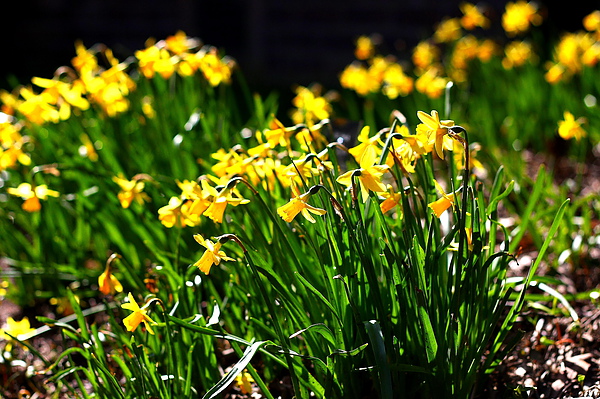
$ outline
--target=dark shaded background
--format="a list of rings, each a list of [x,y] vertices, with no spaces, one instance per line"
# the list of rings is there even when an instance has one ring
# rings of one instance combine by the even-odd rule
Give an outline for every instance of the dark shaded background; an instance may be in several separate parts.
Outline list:
[[[384,51],[408,55],[411,48],[420,40],[431,35],[433,26],[445,16],[460,16],[459,1],[407,0],[403,1],[383,0],[309,0],[297,1],[275,0],[227,0],[223,1],[177,0],[166,1],[154,0],[14,0],[2,6],[0,28],[3,41],[0,59],[0,88],[10,88],[15,80],[25,84],[33,76],[51,77],[58,66],[69,64],[74,54],[74,42],[80,38],[88,48],[96,43],[103,43],[111,47],[120,60],[143,47],[147,38],[163,39],[180,29],[224,50],[236,59],[254,88],[289,88],[293,83],[308,84],[315,81],[334,86],[340,72],[353,58],[354,40],[361,34],[380,33],[384,41]],[[563,30],[573,31],[582,29],[581,18],[600,6],[600,1],[547,1],[542,3],[548,14],[543,28],[545,35],[554,36]],[[496,28],[506,1],[491,0],[486,3],[495,11]]]

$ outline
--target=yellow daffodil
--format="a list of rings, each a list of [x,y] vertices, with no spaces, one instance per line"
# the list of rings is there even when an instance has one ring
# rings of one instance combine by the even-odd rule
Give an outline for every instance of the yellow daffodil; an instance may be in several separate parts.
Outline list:
[[[354,51],[355,57],[359,60],[366,60],[374,56],[375,52],[375,47],[373,41],[370,37],[364,36],[360,36],[357,40],[356,44],[355,53]]]
[[[228,58],[220,58],[217,49],[211,46],[208,50],[205,49],[198,53],[199,63],[199,68],[203,73],[205,77],[211,86],[216,87],[222,83],[229,84],[231,81],[232,70],[235,65],[234,61]]]
[[[434,44],[429,41],[422,41],[417,44],[413,50],[412,55],[412,59],[413,63],[417,69],[421,70],[425,70],[439,61],[440,57],[440,51],[438,47]]]
[[[478,59],[483,62],[489,62],[493,55],[497,54],[499,52],[499,48],[497,44],[493,40],[489,39],[485,39],[480,42],[478,49],[477,54]]]
[[[168,37],[164,40],[165,46],[172,53],[177,55],[181,55],[196,47],[201,43],[196,39],[190,38],[181,30],[176,32],[176,34]]]
[[[512,37],[518,34],[524,33],[529,30],[530,25],[540,25],[542,21],[542,16],[538,12],[537,6],[532,2],[519,1],[515,2],[510,2],[506,4],[505,12],[502,17],[502,25],[508,36]]]
[[[6,321],[6,328],[0,329],[0,340],[8,341],[4,349],[6,351],[10,351],[12,348],[12,344],[14,340],[8,334],[20,340],[25,338],[36,329],[31,328],[29,319],[27,317],[23,317],[20,321],[15,321],[12,317],[8,317]]]
[[[208,275],[210,271],[210,268],[214,265],[219,265],[221,261],[235,261],[235,259],[226,256],[225,252],[220,250],[222,245],[220,241],[218,241],[215,243],[208,239],[204,239],[201,234],[197,234],[193,236],[196,241],[206,249],[202,256],[199,260],[194,263],[194,266],[198,267],[201,271]]]
[[[414,86],[414,82],[412,78],[405,74],[400,64],[394,63],[385,70],[383,77],[383,86],[382,91],[389,99],[396,99],[399,95],[404,97],[411,93]]]
[[[402,208],[402,194],[399,192],[394,192],[393,187],[388,184],[387,187],[387,191],[378,194],[382,196],[386,199],[380,203],[380,208],[382,213],[385,213],[399,206]]]
[[[118,198],[123,208],[128,208],[131,204],[134,201],[141,205],[146,201],[150,202],[150,197],[145,193],[143,191],[145,184],[143,181],[137,179],[129,180],[126,179],[121,175],[112,178],[113,182],[117,183],[122,190],[118,193]]]
[[[437,110],[433,110],[430,115],[422,111],[418,111],[417,114],[422,123],[417,126],[417,134],[426,134],[428,138],[429,143],[434,145],[436,153],[440,159],[444,159],[444,155],[443,150],[445,149],[452,150],[452,142],[449,136],[447,136],[448,132],[448,128],[454,126],[454,121],[450,120],[440,120]]]
[[[433,37],[436,42],[441,43],[445,43],[452,42],[460,38],[462,33],[461,30],[460,20],[456,18],[444,18],[438,25]]]
[[[41,185],[33,187],[30,183],[22,183],[16,188],[8,188],[7,191],[11,195],[20,197],[25,200],[22,205],[22,209],[28,212],[38,212],[41,208],[40,200],[46,200],[48,196],[54,197],[58,197],[60,194],[56,191],[48,189],[46,185]]]
[[[228,204],[233,206],[237,206],[241,204],[246,204],[250,202],[249,200],[233,194],[234,192],[233,188],[225,187],[217,191],[214,187],[206,187],[214,198],[209,206],[203,214],[212,220],[216,223],[222,223],[224,212]]]
[[[318,85],[314,85],[309,88],[301,86],[297,87],[295,91],[297,96],[292,100],[292,104],[296,107],[291,116],[293,122],[297,124],[304,123],[310,126],[319,121],[329,118],[332,108],[329,102],[325,97],[321,96],[321,87]]]
[[[377,92],[382,83],[369,74],[369,72],[365,66],[357,63],[352,63],[346,67],[340,76],[340,83],[342,87],[355,91],[362,96],[366,96],[372,92]]]
[[[505,48],[505,57],[502,61],[502,64],[505,69],[510,69],[514,67],[518,67],[524,65],[527,61],[535,62],[537,58],[534,52],[530,43],[523,41],[514,41],[507,44]]]
[[[449,79],[444,77],[440,76],[440,69],[434,66],[427,69],[415,82],[415,89],[419,92],[424,94],[428,96],[429,98],[434,99],[439,98],[443,94]]]
[[[472,30],[479,27],[486,29],[489,27],[490,23],[489,19],[485,16],[477,6],[470,3],[461,3],[459,7],[463,14],[463,16],[460,20],[462,27],[467,30]]]
[[[183,199],[176,197],[171,197],[168,204],[162,207],[158,211],[159,219],[164,226],[168,228],[171,228],[175,226],[179,227],[188,226],[197,226],[200,222],[200,217],[197,213],[193,212],[193,200]]]
[[[455,204],[455,193],[446,194],[444,190],[438,182],[434,179],[434,183],[437,190],[442,196],[437,200],[433,202],[428,204],[429,208],[431,208],[434,213],[438,218],[449,208]]]
[[[292,185],[292,189],[293,197],[288,203],[278,208],[277,213],[283,220],[289,223],[300,213],[307,220],[312,223],[317,222],[311,214],[312,213],[321,216],[326,214],[326,210],[309,205],[307,202],[313,194],[311,190],[301,195],[296,185]]]
[[[123,323],[128,331],[133,332],[136,330],[140,323],[144,323],[145,326],[149,333],[154,335],[154,332],[151,327],[151,324],[155,324],[157,323],[148,316],[148,307],[150,302],[146,303],[143,307],[140,308],[132,294],[128,293],[129,302],[122,304],[121,308],[132,311],[133,313],[126,317],[123,321]]]
[[[586,30],[592,32],[596,32],[600,31],[600,10],[596,10],[584,17],[583,21],[583,25]]]
[[[585,120],[582,118],[575,119],[573,115],[568,111],[564,111],[564,120],[558,122],[558,133],[563,139],[568,140],[574,138],[578,141],[584,137],[586,137],[587,133],[581,126],[581,125]]]
[[[363,200],[365,203],[368,198],[369,191],[378,192],[386,191],[386,187],[381,180],[383,175],[390,167],[386,165],[374,165],[377,155],[372,152],[366,152],[362,157],[359,164],[360,168],[355,170],[348,171],[337,178],[337,182],[348,187],[349,188],[353,186],[353,177],[357,177],[360,187]]]
[[[98,280],[99,290],[105,295],[111,295],[116,292],[120,292],[119,293],[123,291],[123,287],[119,280],[111,273],[111,268],[109,263],[107,263],[106,267],[103,273],[99,276]]]
[[[236,376],[235,381],[239,388],[242,394],[247,395],[253,393],[253,388],[254,380],[250,373],[245,370]]]
[[[360,162],[364,154],[368,153],[369,157],[375,158],[381,154],[382,149],[380,146],[380,133],[375,134],[373,137],[369,137],[370,131],[370,126],[364,126],[361,131],[357,139],[360,144],[350,149],[349,148],[349,153],[354,157],[357,162]]]

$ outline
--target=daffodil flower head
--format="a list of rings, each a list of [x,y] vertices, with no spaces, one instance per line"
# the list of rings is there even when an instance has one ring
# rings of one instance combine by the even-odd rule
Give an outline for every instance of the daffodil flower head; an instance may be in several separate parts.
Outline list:
[[[449,127],[454,126],[454,121],[450,120],[440,120],[438,112],[434,109],[430,115],[422,111],[418,111],[417,114],[422,123],[417,126],[417,134],[427,134],[429,144],[433,144],[437,155],[440,159],[444,159],[443,149],[453,150],[451,138],[447,136]]]
[[[427,205],[431,208],[434,213],[438,218],[449,208],[455,204],[455,193],[447,194],[439,183],[434,178],[434,184],[438,192],[442,195],[441,198]]]
[[[201,271],[208,275],[212,266],[215,265],[219,265],[222,260],[227,261],[235,261],[235,259],[228,257],[221,249],[222,244],[220,239],[216,243],[208,239],[204,239],[202,235],[197,234],[193,236],[196,241],[206,249],[202,256],[199,260],[194,263],[194,266],[198,267]]]
[[[150,197],[145,193],[143,192],[145,185],[145,183],[139,179],[135,178],[131,180],[128,180],[121,175],[115,176],[111,179],[120,187],[121,191],[117,195],[122,207],[126,209],[130,206],[133,201],[141,205],[145,202],[150,201]]]
[[[154,332],[150,326],[157,323],[148,316],[148,307],[155,299],[148,301],[145,305],[140,308],[132,294],[128,293],[128,298],[129,302],[123,304],[120,306],[124,309],[132,311],[133,313],[126,317],[123,321],[123,323],[128,331],[133,332],[136,330],[140,323],[144,323],[145,326],[149,333],[154,335]]]
[[[112,274],[111,269],[112,262],[121,255],[113,254],[109,259],[106,264],[104,272],[99,276],[98,280],[99,290],[105,295],[111,295],[117,292],[123,292],[123,287],[119,280]]]
[[[283,220],[289,223],[300,213],[307,220],[312,223],[317,222],[311,214],[312,213],[321,216],[327,213],[325,209],[317,208],[307,203],[311,196],[317,192],[320,186],[313,186],[308,192],[301,194],[296,186],[292,184],[292,189],[293,197],[288,203],[278,208],[277,213]]]
[[[51,190],[45,185],[33,186],[28,183],[22,183],[16,188],[8,188],[7,191],[11,195],[20,197],[25,200],[22,205],[22,209],[28,212],[38,212],[41,208],[40,199],[45,200],[48,196],[57,197],[60,195],[57,191]]]
[[[341,175],[337,178],[337,182],[350,188],[354,187],[353,179],[356,178],[359,183],[363,200],[363,202],[367,202],[369,191],[378,192],[386,191],[386,186],[383,184],[382,179],[383,174],[389,169],[389,165],[381,165],[375,164],[377,155],[371,152],[366,152],[362,157],[359,164],[359,169],[351,170]]]
[[[578,141],[584,137],[586,137],[587,133],[581,126],[586,120],[583,118],[579,118],[576,120],[573,115],[573,114],[568,111],[564,111],[564,120],[558,122],[558,132],[561,137],[566,140],[574,138]]]
[[[12,349],[12,345],[15,340],[11,337],[14,337],[20,340],[24,339],[28,335],[36,329],[31,328],[29,319],[27,317],[23,317],[21,321],[15,321],[12,317],[8,317],[6,321],[6,328],[0,329],[0,341],[4,340],[8,342],[3,350],[8,352]]]

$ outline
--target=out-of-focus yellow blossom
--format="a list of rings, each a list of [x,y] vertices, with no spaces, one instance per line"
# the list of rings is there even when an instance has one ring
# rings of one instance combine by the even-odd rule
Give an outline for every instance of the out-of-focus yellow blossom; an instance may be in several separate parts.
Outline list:
[[[460,38],[462,34],[461,29],[461,24],[459,18],[445,18],[439,23],[435,32],[433,36],[434,40],[439,43],[447,43],[452,42]]]
[[[583,21],[583,25],[586,30],[591,32],[595,32],[597,33],[596,38],[597,36],[597,39],[600,34],[600,10],[596,10],[584,17]]]
[[[270,143],[274,148],[277,144],[278,145],[288,148],[290,145],[290,138],[295,131],[295,127],[286,127],[276,118],[271,121],[269,128],[263,131],[262,134],[269,144]]]
[[[380,203],[380,208],[382,213],[385,213],[399,206],[402,209],[402,193],[394,191],[392,186],[388,184],[387,187],[387,191],[378,194],[382,196],[386,199]],[[402,211],[398,213],[402,216]]]
[[[9,285],[9,283],[7,280],[3,280],[1,281],[0,282],[0,302],[5,297],[7,293],[7,289]]]
[[[30,157],[22,151],[23,145],[27,142],[27,138],[22,136],[20,132],[20,126],[7,121],[0,123],[0,171],[15,167],[17,162],[23,165],[29,165],[31,161]]]
[[[544,76],[546,81],[551,84],[555,84],[561,81],[565,76],[566,70],[564,66],[559,63],[554,63],[554,64],[550,62],[547,67],[548,69]]]
[[[600,59],[600,42],[596,42],[585,50],[581,57],[581,60],[584,65],[588,67],[593,67],[597,64]]]
[[[11,195],[20,197],[25,201],[22,205],[22,209],[28,212],[38,212],[41,208],[40,200],[46,200],[48,196],[57,197],[60,195],[57,191],[51,190],[45,185],[41,185],[33,187],[30,183],[22,183],[16,188],[8,188],[7,191]]]
[[[146,78],[150,79],[154,77],[156,73],[160,74],[165,80],[172,76],[175,71],[175,65],[177,61],[176,59],[172,58],[171,54],[165,49],[161,49],[156,46],[150,46],[145,49],[136,51],[135,55],[138,60],[139,69]]]
[[[164,226],[168,228],[171,228],[175,226],[179,227],[190,226],[190,227],[197,226],[200,222],[200,216],[196,213],[193,212],[193,208],[194,202],[191,200],[183,199],[183,200],[177,197],[171,197],[168,204],[162,207],[158,211],[159,219]]]
[[[91,160],[89,161],[96,162],[98,159],[98,154],[95,147],[94,143],[92,143],[89,137],[85,133],[81,133],[80,137],[82,144],[79,149],[79,155],[86,157]]]
[[[477,57],[483,62],[487,62],[491,59],[493,55],[497,54],[499,51],[499,46],[493,40],[489,39],[485,39],[480,42],[477,54]]]
[[[206,249],[202,256],[199,260],[194,263],[194,266],[198,267],[202,272],[208,275],[212,266],[215,265],[219,265],[221,261],[235,261],[235,259],[228,257],[221,249],[222,244],[219,240],[215,243],[208,239],[204,239],[201,234],[196,234],[193,236],[196,241]]]
[[[329,102],[325,97],[321,96],[322,89],[320,85],[314,85],[309,88],[301,86],[299,86],[295,89],[296,97],[292,100],[292,104],[296,107],[291,116],[292,120],[295,124],[305,123],[311,127],[316,122],[329,118],[332,108]]]
[[[470,35],[466,35],[457,41],[452,54],[451,61],[452,66],[457,69],[466,69],[468,65],[468,62],[477,57],[479,50],[479,42],[474,36]]]
[[[22,341],[28,335],[32,333],[35,329],[31,327],[29,319],[27,317],[23,317],[20,321],[15,321],[12,317],[8,317],[6,321],[6,328],[0,329],[0,340],[8,341],[7,342],[4,348],[4,351],[9,352],[11,351],[14,340],[11,336],[16,338]],[[9,334],[12,336],[7,335]]]
[[[139,179],[128,180],[121,175],[112,177],[113,182],[119,185],[121,190],[118,194],[118,198],[123,208],[128,208],[131,204],[134,201],[141,205],[146,201],[150,201],[149,196],[143,192],[144,186],[145,188],[145,183]]]
[[[236,384],[239,386],[241,393],[245,395],[252,394],[253,390],[253,386],[254,380],[251,375],[251,374],[244,370],[244,371],[238,374],[235,379]]]
[[[368,69],[363,65],[356,63],[352,63],[346,67],[340,76],[340,82],[342,87],[355,91],[362,96],[367,96],[369,93],[378,91],[381,83],[369,75]]]
[[[488,18],[484,15],[476,5],[470,3],[461,3],[459,7],[463,14],[463,16],[460,20],[462,27],[467,30],[474,30],[477,26],[485,29],[489,28],[490,22]]]
[[[484,166],[477,158],[477,153],[481,150],[481,146],[477,143],[472,143],[469,148],[469,170],[474,171],[478,171],[485,174],[486,170]],[[465,151],[463,145],[456,140],[453,140],[453,159],[457,169],[459,170],[465,168]]]
[[[365,60],[370,58],[374,56],[375,52],[375,47],[373,41],[370,37],[362,36],[357,39],[355,51],[355,57],[359,60]]]
[[[561,39],[556,48],[556,57],[557,61],[567,68],[570,74],[579,73],[582,69],[585,53],[590,51],[585,58],[585,64],[592,67],[597,61],[593,50],[597,43],[591,35],[583,32],[565,34]]]
[[[399,95],[404,97],[411,93],[413,89],[414,83],[413,79],[405,74],[400,64],[394,63],[385,70],[383,78],[383,92],[388,98],[393,99],[397,98]]]
[[[502,64],[505,69],[511,69],[514,67],[518,67],[522,66],[529,61],[530,62],[534,63],[537,61],[537,57],[533,51],[530,43],[523,41],[514,41],[507,44],[505,48],[505,56],[502,61]]]
[[[353,186],[353,177],[357,177],[360,186],[363,202],[367,202],[369,191],[378,192],[386,191],[386,187],[382,181],[382,176],[390,167],[386,165],[375,165],[377,155],[372,152],[365,152],[362,157],[359,164],[359,169],[351,170],[341,175],[337,178],[337,182],[348,187],[349,188]]]
[[[568,140],[574,138],[578,141],[587,135],[587,132],[583,129],[581,125],[585,122],[585,118],[579,118],[576,120],[573,115],[568,111],[564,111],[564,120],[558,122],[558,133],[563,139]]]
[[[142,99],[142,111],[147,118],[152,119],[156,116],[156,115],[155,111],[153,107],[153,102],[150,96],[144,96]]]
[[[429,41],[422,41],[413,49],[412,56],[412,61],[416,68],[421,70],[425,70],[439,62],[440,58],[440,51],[438,47],[434,44]]]
[[[417,115],[421,122],[416,128],[417,134],[427,135],[429,143],[433,145],[436,153],[440,159],[444,159],[443,149],[453,150],[452,140],[448,135],[448,128],[454,126],[454,120],[440,120],[438,112],[434,109],[430,115],[422,111],[418,111]]]
[[[439,75],[439,69],[436,67],[431,67],[424,72],[415,82],[415,89],[419,92],[424,94],[430,98],[434,99],[438,98],[443,94],[449,79]]]
[[[234,196],[234,189],[226,187],[218,190],[213,187],[207,187],[214,199],[210,205],[203,214],[212,220],[216,223],[222,223],[224,212],[228,204],[235,206],[246,204],[250,202],[248,199],[243,198],[238,195]]]
[[[98,277],[98,281],[99,289],[104,295],[111,295],[116,292],[120,292],[119,293],[123,291],[123,287],[119,280],[111,273],[111,267],[108,261],[106,267],[102,274]]]
[[[74,85],[55,79],[46,79],[38,77],[32,78],[32,83],[40,87],[46,89],[41,93],[48,103],[58,105],[60,106],[61,100],[72,106],[82,110],[86,110],[89,108],[89,104],[88,100],[81,96],[83,95],[81,86]]]
[[[143,307],[140,308],[132,294],[128,293],[129,302],[122,304],[121,308],[132,311],[133,313],[126,317],[123,321],[123,323],[128,331],[133,332],[136,330],[140,323],[143,323],[150,334],[154,335],[154,332],[151,327],[152,324],[158,324],[148,316],[148,307],[151,302],[146,303]]]
[[[167,37],[164,41],[166,49],[172,53],[177,55],[181,55],[200,45],[199,40],[192,38],[188,37],[184,32],[180,30],[174,35]]]
[[[35,124],[40,125],[47,122],[57,123],[60,119],[60,113],[56,108],[47,102],[44,96],[36,94],[31,90],[26,88],[21,88],[20,94],[25,100],[18,105],[18,111],[29,121]]]
[[[311,152],[316,153],[317,151],[316,147],[320,145],[326,145],[328,141],[327,141],[326,137],[322,134],[320,130],[323,127],[319,125],[315,125],[313,126],[308,126],[296,131],[295,137],[296,141],[300,144],[302,151],[307,152]]]
[[[312,213],[321,216],[326,214],[326,210],[309,205],[307,202],[313,194],[311,189],[302,195],[296,186],[292,184],[292,199],[286,204],[278,208],[277,211],[278,215],[285,221],[289,223],[300,213],[307,220],[312,223],[317,222],[311,214]]]
[[[379,87],[382,85],[386,71],[391,65],[395,64],[395,59],[392,57],[375,56],[369,61],[370,65],[368,69],[368,73],[370,78],[374,81],[376,81]]]
[[[536,4],[532,2],[527,2],[522,0],[520,1],[507,3],[502,19],[502,26],[509,37],[513,37],[518,34],[524,33],[528,31],[531,25],[537,26],[542,23],[542,16],[538,13],[538,9]]]
[[[22,100],[19,99],[17,95],[8,92],[4,90],[0,90],[0,111],[8,115],[14,116],[15,112]]]
[[[250,165],[253,160],[252,157],[248,157],[247,155],[232,149],[227,152],[220,148],[217,152],[212,154],[212,158],[216,159],[218,162],[212,166],[212,171],[219,177],[238,175],[242,175],[246,173],[246,170]]]
[[[226,57],[224,58],[219,57],[217,49],[211,46],[208,50],[201,50],[199,53],[199,69],[201,70],[211,86],[216,87],[222,83],[229,84],[231,81],[231,73],[236,63],[231,59]]]
[[[448,209],[455,204],[455,193],[446,194],[444,190],[438,182],[434,178],[434,184],[437,190],[442,196],[437,200],[433,202],[428,204],[429,208],[431,208],[434,213],[438,218]]]
[[[99,68],[97,59],[94,53],[86,48],[80,40],[75,42],[76,57],[73,58],[71,62],[74,67],[80,74],[82,70],[93,71]]]

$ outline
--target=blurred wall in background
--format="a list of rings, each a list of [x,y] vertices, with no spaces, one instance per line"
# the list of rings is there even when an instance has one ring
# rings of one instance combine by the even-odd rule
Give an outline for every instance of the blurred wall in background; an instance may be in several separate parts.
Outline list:
[[[88,48],[97,42],[107,44],[121,60],[141,48],[149,37],[163,39],[181,29],[191,36],[197,36],[207,43],[223,49],[237,61],[254,87],[285,88],[293,83],[308,84],[316,80],[329,86],[336,83],[338,73],[353,59],[354,41],[359,35],[377,33],[383,38],[383,51],[406,56],[418,41],[431,35],[434,25],[446,16],[460,16],[459,0],[442,1],[426,0],[308,0],[296,1],[274,0],[161,0],[15,0],[4,5],[0,27],[3,43],[0,65],[0,87],[10,88],[7,76],[13,75],[23,84],[33,76],[50,77],[59,66],[69,64],[74,54],[74,42],[80,38]],[[580,30],[582,16],[600,7],[598,0],[568,2],[546,1],[547,14],[554,23],[567,30]],[[485,3],[495,12],[491,16],[498,22],[506,1],[490,0]]]

